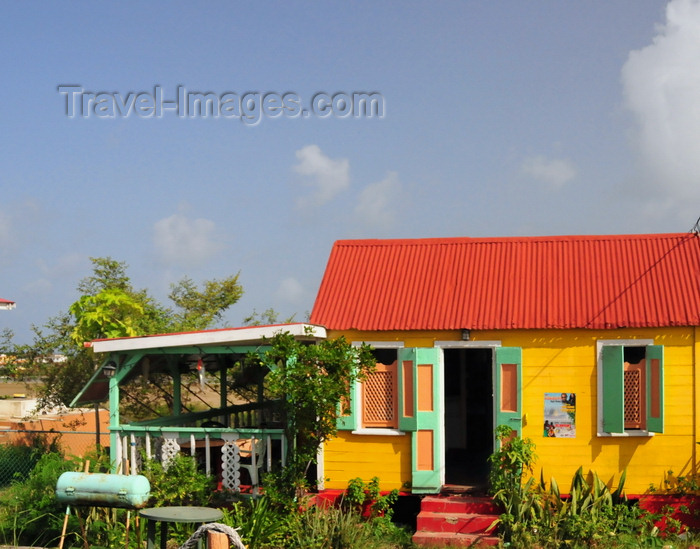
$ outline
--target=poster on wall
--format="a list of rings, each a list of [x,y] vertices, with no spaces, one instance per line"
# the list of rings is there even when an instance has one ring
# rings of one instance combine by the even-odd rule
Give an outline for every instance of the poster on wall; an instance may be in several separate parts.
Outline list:
[[[544,425],[543,436],[557,438],[573,438],[576,436],[575,423],[576,397],[574,393],[545,393],[544,408]]]

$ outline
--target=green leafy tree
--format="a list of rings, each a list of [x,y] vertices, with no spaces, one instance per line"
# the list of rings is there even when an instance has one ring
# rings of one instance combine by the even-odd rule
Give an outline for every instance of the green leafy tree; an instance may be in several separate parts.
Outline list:
[[[189,277],[171,286],[171,296],[175,308],[160,304],[144,289],[135,289],[128,275],[126,263],[107,258],[91,258],[94,272],[79,282],[77,289],[81,296],[67,311],[51,318],[41,327],[33,326],[34,340],[30,345],[13,346],[12,354],[41,378],[43,382],[38,392],[41,407],[48,407],[68,404],[91,376],[97,364],[91,349],[83,344],[95,339],[175,332],[213,327],[221,318],[226,309],[238,301],[243,291],[238,281],[238,274],[221,280],[205,281],[201,291]]]
[[[279,314],[274,308],[269,308],[261,313],[259,313],[254,309],[251,314],[243,319],[243,324],[247,326],[252,326],[271,325],[278,324],[279,320]],[[295,322],[296,313],[281,321],[281,323],[290,323]]]
[[[172,286],[169,297],[176,305],[178,309],[173,318],[173,324],[178,326],[180,330],[200,330],[205,329],[220,321],[225,310],[240,299],[243,294],[242,286],[238,283],[239,273],[222,280],[216,279],[204,282],[202,290],[198,289],[195,283],[189,278],[184,278],[177,284]]]
[[[350,397],[350,385],[357,380],[363,380],[376,364],[370,346],[353,346],[342,337],[334,340],[325,340],[312,344],[297,340],[290,333],[278,333],[268,341],[271,348],[260,356],[260,360],[271,370],[266,379],[270,397],[281,400],[285,416],[285,433],[288,451],[287,466],[273,482],[273,489],[279,491],[282,498],[292,498],[296,491],[305,487],[306,472],[311,464],[316,462],[316,456],[322,443],[337,434],[337,419],[340,412],[340,402]]]

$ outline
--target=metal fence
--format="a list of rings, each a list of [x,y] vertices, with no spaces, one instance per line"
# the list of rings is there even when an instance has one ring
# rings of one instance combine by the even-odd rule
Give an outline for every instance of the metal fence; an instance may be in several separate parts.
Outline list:
[[[7,486],[14,480],[21,480],[29,474],[43,454],[53,448],[68,456],[76,456],[81,457],[96,449],[98,438],[98,432],[41,430],[24,430],[2,429],[0,433],[0,488]],[[99,441],[102,446],[109,446],[109,435],[103,432],[99,434]]]

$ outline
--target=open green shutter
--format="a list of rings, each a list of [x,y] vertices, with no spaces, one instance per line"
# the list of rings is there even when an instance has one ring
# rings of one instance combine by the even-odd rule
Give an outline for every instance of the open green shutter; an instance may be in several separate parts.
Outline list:
[[[663,346],[650,345],[646,347],[646,427],[647,431],[659,433],[663,433],[664,384],[663,379]]]
[[[417,348],[412,350],[413,382],[413,397],[415,422],[415,429],[411,432],[412,446],[412,494],[438,493],[441,487],[441,474],[443,459],[441,437],[442,409],[442,391],[440,357],[441,350],[437,348]],[[408,364],[405,364],[404,374],[408,372]]]
[[[500,347],[495,349],[495,376],[494,385],[496,420],[496,425],[507,425],[520,437],[522,433],[522,353],[520,348],[514,347]]]
[[[398,362],[397,366],[398,384],[398,401],[397,406],[398,420],[398,428],[402,431],[415,431],[417,427],[416,409],[417,405],[417,392],[415,391],[416,369],[416,348],[402,348],[398,350]]]
[[[607,433],[624,433],[624,347],[619,345],[603,345],[602,350],[602,377],[603,431]]]
[[[351,384],[350,391],[350,398],[349,403],[340,402],[338,406],[339,408],[338,412],[337,425],[338,430],[354,430],[358,429],[359,403],[359,384],[355,382]],[[343,414],[349,411],[348,415]]]

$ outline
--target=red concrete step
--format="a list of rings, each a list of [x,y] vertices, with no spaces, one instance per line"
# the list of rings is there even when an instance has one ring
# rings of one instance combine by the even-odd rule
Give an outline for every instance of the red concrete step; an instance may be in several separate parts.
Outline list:
[[[456,513],[449,513],[425,511],[421,511],[417,518],[416,528],[418,532],[428,531],[429,532],[449,532],[469,534],[477,534],[492,533],[488,530],[495,530],[495,525],[492,529],[493,522],[499,518],[495,515]]]
[[[413,537],[414,543],[420,547],[443,547],[447,546],[454,547],[469,547],[492,546],[497,546],[500,541],[498,537],[475,534],[463,534],[451,532],[417,532]]]
[[[456,513],[483,514],[496,515],[500,515],[502,511],[493,501],[491,497],[464,496],[462,495],[452,495],[448,496],[426,496],[421,501],[421,511]]]

